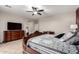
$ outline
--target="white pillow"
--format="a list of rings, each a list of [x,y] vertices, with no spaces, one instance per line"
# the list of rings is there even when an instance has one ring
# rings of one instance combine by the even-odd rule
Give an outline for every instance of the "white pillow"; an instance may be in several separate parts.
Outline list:
[[[68,32],[66,33],[65,34],[61,39],[60,37],[60,41],[65,41],[72,37],[74,34],[70,32]]]

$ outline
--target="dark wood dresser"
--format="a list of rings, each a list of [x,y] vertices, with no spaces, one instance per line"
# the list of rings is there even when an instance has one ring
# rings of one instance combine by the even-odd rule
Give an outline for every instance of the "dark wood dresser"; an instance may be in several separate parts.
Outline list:
[[[4,42],[7,42],[15,40],[22,39],[24,36],[24,31],[23,30],[19,30],[11,31],[13,30],[9,31],[4,31]]]

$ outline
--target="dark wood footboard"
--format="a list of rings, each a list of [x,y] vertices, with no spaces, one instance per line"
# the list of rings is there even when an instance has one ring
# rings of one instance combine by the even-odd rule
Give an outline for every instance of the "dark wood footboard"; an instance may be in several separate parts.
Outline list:
[[[40,54],[40,53],[36,51],[31,48],[30,49],[27,45],[23,44],[23,53],[26,54]]]

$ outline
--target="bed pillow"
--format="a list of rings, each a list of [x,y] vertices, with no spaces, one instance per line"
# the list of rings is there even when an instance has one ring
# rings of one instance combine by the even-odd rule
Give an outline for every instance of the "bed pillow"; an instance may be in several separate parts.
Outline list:
[[[62,33],[57,35],[54,37],[59,39],[64,36],[65,33]]]
[[[79,37],[76,36],[72,38],[69,40],[65,42],[68,44],[73,44],[79,41]]]
[[[66,33],[65,34],[61,39],[60,37],[60,41],[63,41],[64,42],[68,40],[75,35],[73,34],[75,33],[68,32]]]
[[[77,34],[73,37],[67,41],[65,42],[68,44],[76,44],[77,43],[78,45],[79,37],[79,32],[77,32]]]

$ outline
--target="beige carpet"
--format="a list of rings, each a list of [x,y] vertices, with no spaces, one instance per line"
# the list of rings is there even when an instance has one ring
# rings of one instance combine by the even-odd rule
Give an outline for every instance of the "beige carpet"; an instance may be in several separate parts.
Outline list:
[[[20,40],[13,41],[6,43],[0,44],[0,54],[22,54],[22,39]]]

